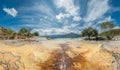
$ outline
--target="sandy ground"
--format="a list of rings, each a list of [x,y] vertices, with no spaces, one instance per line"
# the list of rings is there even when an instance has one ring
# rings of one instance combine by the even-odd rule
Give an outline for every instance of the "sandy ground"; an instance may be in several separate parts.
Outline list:
[[[18,66],[17,64],[18,68],[17,70],[41,70],[41,67],[37,64],[41,63],[45,64],[43,63],[48,60],[52,54],[50,53],[57,49],[58,50],[60,49],[59,44],[63,43],[67,43],[69,44],[69,48],[67,52],[69,56],[73,59],[74,59],[73,67],[77,69],[75,70],[112,70],[113,66],[112,68],[112,55],[108,52],[101,48],[101,44],[97,43],[98,44],[87,42],[81,42],[74,40],[49,40],[47,41],[42,41],[39,43],[32,43],[24,42],[24,44],[19,46],[7,44],[2,42],[0,42],[0,53],[2,53],[6,54],[6,52],[11,53],[8,55],[14,55],[14,59],[15,58],[20,57],[20,59],[14,63],[18,64],[16,63],[19,62],[23,63],[23,68],[19,69],[21,67],[19,63]],[[74,58],[80,55],[81,55],[86,61],[83,62],[81,58],[77,60],[75,59]],[[2,54],[0,54],[0,60],[2,61],[3,59],[5,60],[7,59],[2,58],[1,59],[2,55],[1,57]],[[4,70],[2,65],[0,65],[0,70]],[[7,58],[9,58],[9,59],[13,58],[13,56],[11,56]],[[9,61],[8,63],[10,64]]]

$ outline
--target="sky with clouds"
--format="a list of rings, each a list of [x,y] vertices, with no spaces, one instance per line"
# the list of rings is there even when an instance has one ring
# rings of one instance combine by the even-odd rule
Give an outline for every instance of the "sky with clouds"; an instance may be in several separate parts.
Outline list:
[[[75,33],[79,33],[85,28],[91,26],[99,30],[99,24],[106,21],[109,21],[115,24],[118,29],[120,26],[120,0],[0,0],[0,26],[1,26],[13,29],[16,31],[17,31],[21,28],[25,28],[24,27],[28,28],[32,28],[33,31],[37,31],[41,34],[56,34],[71,33],[71,32]]]

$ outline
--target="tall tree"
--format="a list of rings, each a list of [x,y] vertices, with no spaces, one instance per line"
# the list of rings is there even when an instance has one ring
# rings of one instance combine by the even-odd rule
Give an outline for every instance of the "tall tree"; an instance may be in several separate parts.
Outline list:
[[[18,33],[19,35],[29,39],[30,38],[33,36],[39,36],[39,33],[37,32],[31,33],[32,29],[28,28],[21,28],[19,32]]]
[[[81,33],[82,33],[82,36],[87,36],[90,41],[91,38],[89,37],[97,37],[98,35],[98,31],[95,29],[91,27],[87,27],[89,28],[85,28]]]
[[[12,31],[14,30],[8,29],[7,28],[6,33],[8,37],[8,39],[13,38],[15,37],[14,33],[16,32]]]
[[[100,28],[105,31],[107,31],[113,29],[115,26],[116,25],[112,23],[107,21],[108,22],[104,22],[100,24]]]
[[[35,36],[39,36],[39,33],[37,32],[35,32],[31,35]]]
[[[101,27],[102,32],[109,31],[109,32],[104,33],[104,35],[108,40],[112,39],[114,34],[112,34],[114,33],[110,31],[115,27],[115,24],[112,23],[107,21],[108,22],[104,22],[100,24],[100,29]]]
[[[26,38],[29,36],[30,36],[30,30],[29,30],[26,28],[21,28],[18,33],[20,35]]]

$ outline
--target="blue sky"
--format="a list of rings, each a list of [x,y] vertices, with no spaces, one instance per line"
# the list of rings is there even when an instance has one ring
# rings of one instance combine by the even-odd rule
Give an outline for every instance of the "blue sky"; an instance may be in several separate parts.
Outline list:
[[[0,26],[1,26],[13,29],[16,31],[20,30],[19,29],[24,27],[31,28],[34,30],[32,31],[37,31],[41,34],[59,34],[75,32],[73,33],[79,33],[85,28],[91,26],[99,30],[99,24],[103,22],[108,21],[112,22],[116,25],[116,29],[120,27],[120,0],[0,0]]]

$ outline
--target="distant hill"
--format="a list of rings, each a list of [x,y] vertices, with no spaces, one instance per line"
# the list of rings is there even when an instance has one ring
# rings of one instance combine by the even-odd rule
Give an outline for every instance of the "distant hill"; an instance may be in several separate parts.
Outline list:
[[[80,34],[70,33],[66,34],[60,35],[46,35],[49,36],[51,38],[76,38],[80,37]],[[45,37],[45,36],[44,35],[44,37]]]

